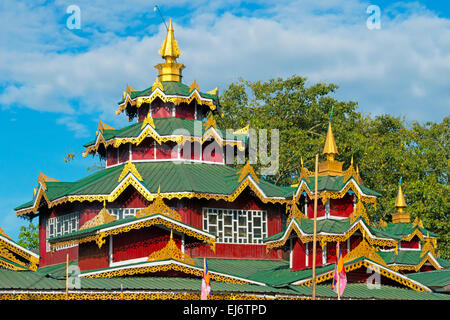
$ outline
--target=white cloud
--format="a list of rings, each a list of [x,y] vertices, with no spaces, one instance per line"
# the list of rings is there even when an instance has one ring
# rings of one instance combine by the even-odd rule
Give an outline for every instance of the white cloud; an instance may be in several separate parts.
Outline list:
[[[326,81],[338,84],[337,96],[342,99],[359,101],[360,109],[367,113],[391,113],[395,115],[406,115],[409,120],[429,120],[440,121],[450,109],[448,88],[450,84],[450,21],[436,16],[419,5],[395,5],[382,9],[382,29],[370,31],[366,27],[366,2],[329,0],[319,4],[314,1],[291,2],[272,4],[268,2],[262,3],[261,8],[245,15],[239,14],[239,1],[229,4],[233,13],[225,12],[226,2],[218,2],[212,10],[203,0],[189,5],[189,20],[183,17],[183,26],[174,19],[176,36],[183,54],[179,60],[187,66],[184,72],[184,82],[190,84],[195,78],[203,91],[207,91],[217,86],[223,91],[229,83],[240,77],[251,80],[264,80],[276,77],[287,77],[295,74],[308,77],[311,82]],[[157,53],[164,36],[164,30],[157,16],[148,26],[137,20],[141,8],[152,9],[148,2],[136,0],[133,5],[83,2],[77,2],[82,11],[82,27],[88,36],[82,38],[57,24],[58,16],[70,2],[57,0],[56,7],[33,10],[22,5],[14,13],[19,15],[18,21],[29,21],[23,33],[15,30],[14,37],[28,40],[30,50],[23,50],[23,44],[11,39],[12,45],[6,45],[10,39],[1,42],[0,83],[4,88],[0,93],[0,103],[7,107],[17,104],[34,109],[72,115],[72,118],[61,117],[60,123],[70,123],[74,114],[95,114],[113,125],[121,121],[113,114],[127,82],[138,90],[151,86],[157,74],[153,66],[162,60]],[[140,27],[157,32],[146,36],[119,37],[123,30]],[[42,22],[44,11],[53,20],[41,30],[34,29]],[[79,52],[65,49],[78,46],[88,46]],[[53,33],[49,41],[43,41],[43,36]],[[177,4],[166,4],[169,12]],[[8,28],[12,29],[15,22],[11,20]]]

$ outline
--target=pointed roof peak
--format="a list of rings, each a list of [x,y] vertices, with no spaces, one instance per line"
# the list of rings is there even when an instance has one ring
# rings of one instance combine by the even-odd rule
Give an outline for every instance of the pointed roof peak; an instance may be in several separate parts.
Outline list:
[[[338,154],[339,154],[332,130],[331,122],[330,120],[329,124],[326,138],[324,147],[323,152],[327,157],[327,159],[329,159],[334,160],[334,156]]]
[[[399,209],[399,210],[407,207],[406,203],[401,186],[401,184],[399,184],[399,188],[395,204],[395,207]]]
[[[174,35],[174,31],[172,23],[172,19],[170,19],[168,29],[167,27],[167,32],[166,37],[159,51],[160,56],[163,58],[169,63],[173,62],[177,58],[181,55],[181,52],[175,39]]]
[[[171,18],[167,29],[167,33],[163,43],[160,48],[159,53],[163,59],[165,59],[164,63],[157,64],[155,67],[159,71],[158,76],[159,81],[172,81],[181,82],[182,74],[182,70],[186,67],[182,64],[175,61],[182,54],[175,39],[173,27]]]

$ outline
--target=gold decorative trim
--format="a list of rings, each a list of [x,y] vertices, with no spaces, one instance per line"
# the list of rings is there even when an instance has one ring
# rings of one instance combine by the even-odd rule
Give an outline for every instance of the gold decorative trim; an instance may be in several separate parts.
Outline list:
[[[200,91],[199,86],[196,80],[192,81],[194,82],[189,86],[190,91],[194,90],[195,89],[199,91]]]
[[[121,182],[125,176],[129,173],[132,173],[139,181],[143,181],[142,177],[141,176],[137,170],[134,164],[133,164],[130,159],[127,164],[124,167],[121,174],[118,179],[118,182]]]
[[[432,290],[427,290],[408,279],[399,275],[392,273],[396,271],[390,271],[389,268],[385,269],[378,266],[366,260],[363,260],[352,263],[348,263],[344,266],[346,273],[348,273],[359,268],[363,267],[369,268],[374,271],[388,278],[406,286],[416,291],[423,292],[429,292]],[[334,275],[334,270],[333,270],[316,277],[316,284],[332,279]],[[310,280],[303,282],[297,285],[306,286],[312,286],[312,278]]]
[[[369,259],[383,266],[387,267],[386,263],[376,251],[374,247],[367,242],[365,238],[363,238],[363,239],[358,246],[349,252],[343,259],[344,263],[355,260],[359,258],[364,257]]]
[[[166,246],[160,250],[152,253],[149,255],[147,261],[156,261],[167,260],[171,259],[182,262],[187,264],[194,265],[194,261],[189,255],[182,252],[177,246],[173,238],[173,233],[171,229],[170,238]]]
[[[166,205],[163,200],[160,194],[160,188],[158,188],[158,193],[154,201],[147,207],[140,210],[136,213],[136,218],[140,218],[148,216],[154,214],[159,213],[167,216],[173,219],[181,222],[181,218],[180,214]]]
[[[375,210],[376,208],[376,196],[365,196],[359,192],[354,180],[351,180],[347,182],[345,187],[341,191],[335,192],[331,192],[327,191],[318,193],[318,197],[322,200],[323,205],[330,199],[340,199],[344,197],[349,190],[351,190],[354,192],[358,199],[366,203],[373,203]],[[305,181],[301,181],[299,187],[296,192],[296,201],[298,201],[303,191],[307,193],[307,194],[310,199],[314,199],[314,193],[310,191]]]
[[[165,103],[171,102],[177,105],[184,103],[190,104],[194,100],[196,100],[198,104],[208,106],[212,111],[216,109],[213,99],[207,98],[202,98],[196,89],[188,97],[176,96],[166,96],[163,92],[158,90],[154,90],[149,97],[139,97],[132,100],[128,94],[125,98],[125,100],[118,108],[115,114],[119,114],[126,109],[128,105],[133,106],[140,108],[143,103],[151,104],[154,100],[158,98]]]
[[[29,261],[29,265],[27,265],[27,267],[33,270],[34,269],[29,266],[36,266],[36,270],[39,263],[39,258],[32,255],[28,253],[19,247],[9,243],[1,239],[0,240],[0,248],[2,247],[7,249],[12,252],[28,261]]]
[[[152,91],[154,91],[158,88],[159,89],[163,92],[164,89],[163,88],[162,84],[159,80],[159,78],[158,76],[152,86]]]
[[[357,223],[344,234],[342,235],[327,235],[317,234],[317,242],[318,240],[323,247],[327,242],[344,242],[350,237],[358,230],[368,242],[372,245],[383,246],[396,247],[398,243],[396,240],[378,239],[370,237],[366,237],[367,234],[363,226],[360,224],[364,223],[362,222]],[[303,235],[295,222],[292,222],[288,228],[285,232],[283,238],[277,241],[266,243],[266,253],[271,249],[278,248],[284,246],[292,231],[295,231],[298,237],[303,243],[312,242],[313,240],[313,235]]]
[[[150,112],[149,115],[148,113],[142,122],[141,131],[147,124],[149,125],[154,129],[156,128],[152,117],[150,116]]]
[[[25,293],[17,292],[0,294],[0,300],[41,300],[60,301],[64,300],[77,301],[83,300],[98,301],[115,300],[113,301],[128,300],[201,300],[201,295],[200,291],[194,292],[187,290],[183,292],[143,292],[139,293],[129,292],[124,292],[108,290],[109,291],[98,292],[98,291],[78,293],[79,292],[70,292],[67,294],[63,292],[51,293],[42,292],[36,293]],[[305,300],[311,298],[294,294],[292,295],[285,295],[261,294],[261,295],[241,293],[216,293],[212,292],[208,300]]]
[[[10,240],[12,240],[12,238],[4,232],[4,231],[0,226],[0,235],[1,235]]]
[[[250,164],[248,160],[247,162],[242,169],[241,167],[241,169],[235,174],[240,174],[238,181],[239,182],[240,182],[244,179],[250,174],[250,175],[255,181],[255,182],[259,184],[259,180],[253,168]]]
[[[205,131],[209,129],[210,127],[214,127],[212,128],[217,129],[217,125],[215,120],[212,114],[213,113],[211,113],[208,119],[203,125],[205,129]]]
[[[285,204],[290,201],[281,197],[277,198],[271,197],[266,197],[253,183],[250,179],[246,178],[239,185],[231,195],[217,194],[191,192],[183,193],[166,193],[161,196],[165,199],[181,199],[185,198],[190,199],[194,198],[201,199],[206,199],[223,200],[229,202],[233,202],[242,192],[247,187],[249,187],[263,203],[274,203]],[[49,208],[67,202],[80,202],[87,201],[91,202],[96,201],[102,202],[105,200],[112,203],[130,184],[143,196],[148,200],[153,201],[157,195],[151,193],[132,176],[128,176],[125,181],[122,181],[121,186],[115,190],[113,194],[107,195],[84,195],[80,196],[76,195],[62,197],[51,202],[47,200]],[[38,211],[38,205],[27,209],[22,209],[17,212],[17,216],[18,216]],[[44,192],[43,196],[47,199]]]
[[[114,130],[116,129],[106,124],[102,121],[100,120],[98,125],[98,129],[96,130],[98,130],[96,134],[98,134],[100,131],[103,135],[103,133],[105,129],[108,130]]]
[[[79,229],[80,231],[83,230],[89,229],[95,227],[112,222],[117,220],[117,218],[111,215],[106,208],[106,205],[104,200],[104,205],[103,207],[97,215],[83,224]]]
[[[27,269],[27,268],[32,270],[35,271],[37,270],[37,266],[39,261],[33,257],[32,258],[34,259],[26,259],[30,261],[28,262],[30,263],[25,263],[16,258],[12,253],[9,247],[8,248],[4,245],[0,244],[0,257],[2,257],[6,259]],[[11,267],[7,269],[15,270],[19,270],[20,268],[11,264],[7,264]],[[16,250],[13,252],[17,254]],[[7,262],[5,260],[5,265]]]

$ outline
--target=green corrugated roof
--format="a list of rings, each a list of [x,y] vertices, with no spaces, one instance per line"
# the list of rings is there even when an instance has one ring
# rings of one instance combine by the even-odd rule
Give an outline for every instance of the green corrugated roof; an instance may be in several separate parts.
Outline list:
[[[122,284],[124,290],[156,290],[191,291],[200,292],[201,286],[201,279],[169,277],[127,277],[125,278],[114,278],[110,279],[104,278],[82,278],[81,283],[81,289],[90,290],[120,290]],[[295,294],[295,292],[289,289],[274,288],[269,286],[264,286],[253,284],[235,284],[211,280],[211,288],[212,292],[221,293],[231,292],[244,293],[271,294]]]
[[[345,186],[348,181],[354,178],[350,178],[347,180],[343,180],[346,178],[343,176],[332,176],[329,175],[325,176],[318,176],[318,192],[328,191],[332,192],[336,192],[342,190]],[[363,193],[367,195],[376,196],[382,196],[379,192],[374,191],[367,187],[360,185],[355,181],[358,185]],[[302,180],[312,192],[315,190],[315,179],[310,177],[309,182],[302,178]]]
[[[65,279],[66,275],[66,262],[58,264],[42,267],[37,269],[37,272],[45,276],[50,277],[56,279]],[[69,266],[78,266],[78,260],[74,260],[69,262]]]
[[[160,118],[152,118],[155,126],[155,131],[161,136],[167,136],[176,134],[185,136],[198,137],[202,137],[205,132],[205,128],[202,121],[198,120],[173,117],[164,117]],[[107,141],[114,138],[135,138],[139,136],[142,130],[142,122],[138,122],[120,129],[104,129],[102,134],[104,139]],[[228,133],[221,129],[217,129],[219,136],[223,139],[241,141],[245,142],[248,138],[248,136],[244,134],[236,134]],[[91,141],[83,146],[86,147],[93,145],[96,141]]]
[[[45,276],[42,273],[30,271],[15,271],[3,269],[0,269],[0,289],[34,289],[38,290],[59,289],[65,288],[65,283]]]
[[[441,287],[450,286],[450,269],[441,269],[443,270],[438,270],[423,272],[413,273],[406,275],[410,278],[416,281],[421,283],[426,286],[437,286]]]
[[[163,81],[161,82],[164,94],[171,96],[176,96],[187,97],[194,91],[189,88],[189,86],[180,82],[174,81]],[[132,91],[130,95],[132,99],[139,97],[149,96],[153,93],[152,86],[148,88],[140,91]],[[217,102],[218,98],[216,95],[200,92],[200,95],[202,98],[211,99]],[[121,104],[125,101],[123,99],[117,104]]]
[[[345,288],[342,299],[371,299],[394,300],[450,300],[450,295],[446,295],[433,293],[420,292],[408,289],[390,286],[381,284],[379,288],[374,288],[370,289],[366,283],[348,283]],[[337,294],[332,290],[331,285],[316,285],[316,296],[320,298],[337,298]],[[296,286],[290,286],[290,288],[302,295],[311,296],[312,294],[312,287]]]
[[[405,251],[407,250],[398,250],[398,254],[397,254],[393,251],[378,251],[378,253],[388,265],[392,264],[405,265],[416,265],[420,263],[420,262],[423,258],[423,256],[421,257],[422,252],[420,250],[416,251],[411,250]]]
[[[438,235],[424,228],[422,228],[418,226],[414,226],[413,223],[390,223],[385,227],[383,229],[384,231],[390,234],[396,235],[402,237],[410,235],[417,227],[425,237],[428,233],[430,237],[438,237]]]
[[[345,234],[349,231],[353,224],[350,224],[350,218],[346,218],[344,219],[321,219],[317,220],[317,234]],[[401,238],[387,233],[368,224],[362,219],[359,219],[374,236],[379,238],[392,239],[397,240]],[[313,235],[314,219],[301,219],[301,221],[295,219],[295,221],[303,233],[310,235]],[[286,228],[284,230],[278,233],[264,239],[263,238],[263,242],[272,241],[280,239],[285,236]]]
[[[157,193],[159,185],[162,193],[171,193],[192,192],[204,194],[208,194],[231,195],[236,189],[240,183],[238,180],[240,176],[235,168],[224,165],[214,164],[192,163],[177,163],[170,161],[165,162],[150,162],[134,163],[137,169],[143,179],[142,184],[152,193]],[[78,181],[70,183],[64,182],[47,182],[47,196],[50,201],[70,195],[103,195],[110,194],[119,184],[118,179],[122,171],[125,164],[120,165],[102,170]],[[260,178],[259,186],[268,197],[277,197],[284,198],[291,195],[290,190],[284,187],[280,187],[272,184]],[[15,209],[25,208],[25,207],[22,205]],[[58,184],[64,184],[63,188]]]

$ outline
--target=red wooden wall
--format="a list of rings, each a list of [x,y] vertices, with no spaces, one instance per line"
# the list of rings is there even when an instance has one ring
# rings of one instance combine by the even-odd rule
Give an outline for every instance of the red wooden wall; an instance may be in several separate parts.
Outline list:
[[[145,257],[152,253],[157,251],[165,247],[169,241],[170,235],[169,231],[152,225],[151,227],[135,230],[125,233],[119,234],[113,237],[113,262],[115,262],[133,259]],[[173,238],[178,248],[181,248],[181,240],[177,234],[173,234]]]

